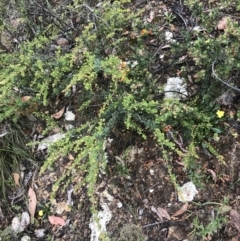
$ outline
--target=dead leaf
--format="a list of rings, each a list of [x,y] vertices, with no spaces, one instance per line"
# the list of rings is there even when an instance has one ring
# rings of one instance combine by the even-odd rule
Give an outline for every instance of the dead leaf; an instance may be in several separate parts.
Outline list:
[[[169,220],[171,220],[171,217],[170,216],[165,209],[158,207],[157,209],[153,206],[151,206],[151,211],[152,211],[157,214],[158,217],[161,223],[163,220],[163,218],[165,218]]]
[[[66,223],[64,219],[59,217],[53,216],[48,216],[48,218],[51,224],[56,225],[64,226]]]
[[[50,116],[53,117],[51,118],[57,119],[61,118],[65,110],[65,108],[64,106],[61,110],[56,113]]]
[[[170,30],[174,32],[176,32],[176,30],[177,30],[175,25],[171,24],[170,25]]]
[[[69,44],[69,41],[65,38],[60,38],[57,40],[57,44],[61,46],[65,46]]]
[[[161,47],[162,50],[170,48],[170,45],[165,45]]]
[[[57,203],[57,201],[54,206],[55,206],[55,208],[56,214],[60,215],[64,212],[70,212],[71,210],[71,209],[67,202],[64,201],[62,202]]]
[[[23,102],[29,101],[32,97],[33,96],[23,96],[22,99]]]
[[[207,169],[207,170],[212,176],[214,182],[218,181],[217,180],[217,177],[215,172],[211,169]]]
[[[157,214],[160,222],[164,221],[163,220],[163,217],[158,213],[157,209],[153,206],[151,206],[151,211]]]
[[[175,160],[175,162],[181,166],[185,167],[185,164],[183,162]]]
[[[28,193],[28,206],[30,215],[32,220],[34,219],[34,217],[36,209],[37,200],[36,195],[33,189],[30,186]]]
[[[182,214],[187,211],[188,206],[188,202],[186,202],[179,210],[172,215],[172,217],[176,217],[181,215]]]
[[[129,31],[126,31],[122,33],[122,36],[125,36],[129,34]]]
[[[20,175],[17,173],[12,173],[14,181],[17,186],[21,186],[20,185],[19,179],[20,181]]]
[[[68,157],[69,160],[72,161],[74,160],[74,158],[72,154],[69,154]]]
[[[220,205],[219,212],[219,213],[224,215],[225,214],[229,213],[231,209],[231,207],[226,205],[222,205],[221,207]]]
[[[19,25],[25,21],[21,18],[15,18],[11,20],[10,21],[10,22],[13,28],[16,30]]]
[[[158,207],[157,210],[160,215],[164,218],[169,219],[167,220],[171,220],[171,218],[167,211],[164,209],[160,207]]]
[[[188,56],[186,55],[182,56],[181,56],[178,61],[181,62],[185,61],[186,60]]]
[[[230,217],[231,219],[230,224],[233,226],[240,232],[240,215],[237,211],[232,209],[230,212]]]
[[[227,21],[230,20],[230,19],[231,18],[226,16],[222,18],[219,22],[217,26],[218,30],[225,30],[227,27]]]
[[[154,17],[154,11],[151,11],[150,14],[149,18],[146,20],[150,23],[151,23]]]

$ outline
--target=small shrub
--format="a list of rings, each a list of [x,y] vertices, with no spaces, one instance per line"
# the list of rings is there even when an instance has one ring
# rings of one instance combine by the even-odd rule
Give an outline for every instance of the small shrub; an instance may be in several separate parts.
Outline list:
[[[128,225],[124,225],[120,230],[119,237],[114,238],[113,240],[125,241],[145,241],[147,240],[142,231],[142,228],[140,226],[133,224],[126,224]]]
[[[226,217],[222,215],[217,211],[216,214],[216,216],[211,218],[208,223],[204,224],[201,222],[200,222],[198,217],[195,218],[193,222],[193,229],[192,234],[195,237],[201,238],[201,240],[204,240],[206,237],[209,238],[213,236],[227,223],[227,219]]]
[[[76,115],[79,120],[75,128],[67,132],[65,138],[52,145],[49,149],[48,156],[41,169],[41,173],[51,166],[58,157],[72,153],[74,160],[64,175],[55,184],[52,190],[58,190],[62,181],[66,179],[65,186],[77,175],[82,175],[85,179],[76,188],[86,184],[93,205],[95,186],[99,172],[105,169],[108,161],[105,154],[104,141],[108,138],[118,138],[125,131],[134,133],[143,140],[151,134],[162,151],[164,159],[169,159],[170,154],[175,153],[182,157],[186,168],[193,171],[198,159],[198,147],[203,145],[216,157],[220,159],[220,156],[211,144],[214,133],[224,131],[221,125],[222,119],[218,119],[215,112],[220,108],[214,101],[225,89],[225,85],[220,84],[212,75],[212,67],[215,60],[215,69],[221,78],[226,79],[239,70],[237,44],[236,40],[239,35],[238,27],[235,22],[231,22],[227,31],[214,38],[210,34],[217,22],[217,10],[212,11],[208,16],[203,11],[203,4],[198,1],[186,1],[187,5],[206,30],[195,35],[191,32],[184,31],[182,41],[171,45],[172,56],[182,56],[187,54],[189,59],[194,62],[194,71],[198,72],[194,79],[194,88],[187,80],[192,71],[185,66],[181,68],[187,85],[195,93],[185,100],[169,99],[164,99],[163,85],[152,72],[152,65],[156,58],[150,47],[146,46],[145,41],[153,33],[160,39],[164,39],[164,34],[156,28],[151,31],[146,31],[150,26],[141,21],[141,12],[132,12],[129,7],[130,1],[106,1],[97,7],[89,5],[84,1],[76,1],[59,7],[49,3],[39,3],[22,1],[13,6],[18,16],[23,19],[22,25],[17,27],[16,33],[25,34],[25,39],[9,49],[3,49],[0,58],[1,63],[0,70],[0,102],[0,122],[11,119],[16,122],[21,116],[32,113],[44,120],[49,131],[54,124],[50,116],[53,104],[56,99],[60,99],[70,104],[73,98],[78,107]],[[0,29],[1,33],[12,27],[3,16]],[[28,14],[33,11],[39,11],[43,15]],[[174,66],[175,62],[170,55],[169,64]],[[65,39],[65,45],[59,43],[60,37]],[[172,16],[165,16],[169,22],[173,21]],[[29,96],[28,101],[22,101],[25,96]],[[61,128],[61,121],[54,123]],[[114,155],[119,155],[118,150],[114,150]]]

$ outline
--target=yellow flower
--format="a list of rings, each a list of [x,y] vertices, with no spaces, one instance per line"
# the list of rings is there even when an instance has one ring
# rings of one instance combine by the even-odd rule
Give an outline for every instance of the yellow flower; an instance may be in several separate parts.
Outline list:
[[[145,29],[144,29],[141,31],[141,35],[143,35],[147,34],[148,31]]]
[[[218,117],[218,118],[222,118],[224,116],[225,112],[223,111],[218,110],[216,113]]]
[[[42,217],[44,213],[43,210],[40,210],[38,213],[39,216]]]

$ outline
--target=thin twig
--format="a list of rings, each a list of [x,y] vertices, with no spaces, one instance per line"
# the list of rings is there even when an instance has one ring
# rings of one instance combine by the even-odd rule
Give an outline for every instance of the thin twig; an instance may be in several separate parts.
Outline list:
[[[42,5],[35,1],[33,1],[38,7],[42,8],[45,12],[49,13],[52,17],[56,18],[56,19],[62,26],[64,31],[67,32],[67,31],[70,27],[69,25],[65,23],[61,18],[60,20],[60,17],[48,8],[46,8]]]
[[[172,130],[168,130],[167,133],[167,137],[171,140],[177,145],[178,145],[178,146],[183,152],[187,153],[188,151],[182,147],[182,144],[184,143],[179,143],[182,142],[182,139],[180,135],[179,134],[180,137],[180,142],[175,138],[172,132],[170,131]]]
[[[157,50],[152,57],[152,61],[157,54],[158,54],[159,50],[161,50],[161,49],[163,45],[160,45],[160,46]]]
[[[232,86],[225,81],[219,78],[216,73],[214,69],[214,67],[216,60],[212,63],[212,72],[214,76],[215,77],[224,84],[230,88],[236,91],[240,92],[240,89],[236,88],[237,87]]]
[[[176,14],[181,18],[184,23],[184,24],[187,30],[187,24],[185,20],[181,15],[181,14],[177,12],[179,11],[174,11],[175,13]]]
[[[100,19],[101,21],[105,23],[108,28],[111,29],[111,28],[107,22],[96,14],[95,13],[93,9],[89,6],[86,4],[82,5],[85,6],[89,11],[90,9],[90,11],[95,17],[96,18]]]
[[[164,221],[160,222],[157,222],[143,226],[142,228],[145,228],[150,227],[156,225],[164,223],[162,222]]]
[[[153,188],[159,184],[159,182],[154,185],[150,187],[146,190],[145,189],[144,193],[148,191]]]

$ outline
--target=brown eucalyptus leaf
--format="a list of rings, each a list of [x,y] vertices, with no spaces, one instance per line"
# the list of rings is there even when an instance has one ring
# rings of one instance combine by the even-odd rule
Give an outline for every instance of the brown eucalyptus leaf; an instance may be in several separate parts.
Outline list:
[[[147,20],[150,24],[154,18],[154,13],[153,9],[150,13],[149,19],[148,17]]]
[[[71,209],[67,202],[63,201],[64,202],[55,203],[55,210],[56,214],[60,215],[64,212],[70,212],[71,210]]]
[[[73,161],[75,159],[73,155],[71,153],[68,155],[68,159],[71,161]]]
[[[172,215],[172,217],[176,217],[181,215],[185,212],[187,211],[188,207],[188,202],[186,202],[179,210]]]
[[[65,38],[60,38],[57,40],[57,44],[61,46],[65,46],[69,44],[69,41]]]
[[[171,218],[167,211],[164,209],[160,207],[158,207],[157,210],[160,215],[164,218],[169,219],[167,220],[171,220]]]
[[[51,115],[51,117],[55,118],[53,119],[57,119],[61,118],[65,110],[65,108],[64,106],[61,110],[56,113]]]
[[[175,160],[175,162],[181,166],[184,166],[185,168],[185,164],[183,162]]]
[[[227,27],[227,22],[230,18],[226,16],[224,17],[219,21],[217,26],[218,30],[225,30]]]
[[[217,177],[215,172],[211,169],[207,169],[207,170],[211,175],[213,179],[214,183],[215,182],[217,181]]]
[[[154,206],[151,206],[151,211],[157,214],[158,217],[160,222],[164,221],[163,220],[163,217],[161,215]]]
[[[20,181],[20,175],[17,173],[12,173],[14,181],[17,186],[21,186],[20,185],[19,179]]]
[[[32,97],[33,96],[23,96],[22,99],[23,102],[25,102],[29,101]]]
[[[66,223],[64,219],[56,216],[48,216],[48,218],[51,224],[56,225],[64,226]]]
[[[33,189],[30,186],[28,193],[28,207],[31,218],[32,221],[34,218],[35,213],[36,209],[37,201],[36,195]]]

